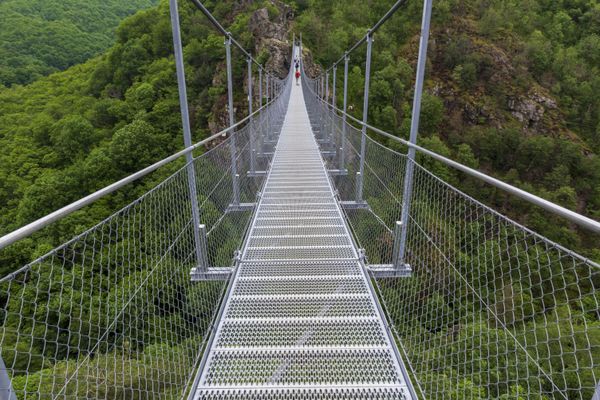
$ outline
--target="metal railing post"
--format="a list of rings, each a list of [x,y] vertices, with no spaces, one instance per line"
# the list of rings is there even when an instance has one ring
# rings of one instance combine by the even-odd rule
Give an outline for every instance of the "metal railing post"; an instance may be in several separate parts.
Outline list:
[[[270,97],[269,89],[270,85],[270,76],[268,73],[266,76],[265,90],[266,100],[267,105],[269,103]]]
[[[272,136],[273,145],[275,146],[276,138],[276,133],[278,129],[279,120],[278,119],[278,113],[274,112],[271,113],[273,119],[273,123]],[[272,95],[272,99],[275,99],[277,95],[277,83],[274,78],[271,80],[272,84],[272,92],[271,90]],[[276,105],[274,102],[273,107],[275,110]]]
[[[336,75],[337,69],[337,65],[334,65],[333,67],[332,86],[332,100],[331,102],[334,107],[336,107],[336,80],[337,76]]]
[[[332,105],[330,113],[330,133],[331,141],[335,150],[339,150],[336,147],[335,133],[336,123],[335,117],[336,99],[336,88],[337,68],[337,64],[334,64],[333,68],[332,83],[332,96],[331,103]]]
[[[187,148],[192,145],[191,132],[188,107],[182,44],[180,32],[180,25],[177,0],[170,0],[169,2],[172,30],[177,79],[183,132],[184,146]],[[196,178],[192,152],[187,152],[186,156],[188,183],[192,215],[193,230],[196,260],[197,266],[202,272],[206,272],[208,266],[205,262],[206,258],[202,253],[200,230],[200,214],[196,186]]]
[[[346,135],[346,129],[347,121],[346,123],[347,102],[348,80],[348,75],[349,57],[347,51],[344,56],[344,72],[343,95],[343,111],[344,113],[342,117],[342,136],[340,153],[339,162],[339,170],[344,172],[345,168],[345,157]]]
[[[329,122],[329,107],[327,104],[329,100],[329,93],[330,95],[329,86],[329,72],[326,72],[325,77],[325,103],[323,104],[325,112],[324,115],[324,133],[322,136],[324,141],[327,142],[328,139],[330,135],[329,134],[330,125]]]
[[[421,34],[416,76],[415,91],[413,102],[410,137],[409,142],[416,145],[419,126],[422,94],[425,71],[431,14],[432,6],[432,0],[424,0]],[[393,261],[398,269],[401,265],[405,264],[406,252],[406,244],[407,232],[409,224],[409,214],[413,189],[414,160],[416,149],[409,146],[404,183],[402,208],[401,217],[402,226],[398,259]]]
[[[367,35],[367,50],[365,72],[365,80],[363,100],[363,123],[361,131],[360,165],[357,177],[356,202],[361,204],[363,201],[364,171],[364,167],[366,148],[366,137],[367,133],[366,128],[368,113],[369,97],[370,75],[371,59],[373,36],[370,30]]]
[[[255,129],[254,118],[250,117],[249,124],[250,134],[250,171],[253,175],[256,173],[256,135]],[[253,91],[252,68],[252,59],[248,57],[247,61],[248,87],[248,99],[249,115],[251,116],[253,113]]]
[[[322,83],[322,78],[320,75],[317,82],[317,94],[320,99],[322,96],[322,88],[321,81]]]
[[[233,189],[233,205],[238,206],[240,202],[239,181],[239,176],[237,172],[237,156],[236,133],[234,129],[231,132],[230,144],[231,166],[231,170]],[[229,125],[234,126],[234,118],[232,76],[231,47],[231,35],[229,32],[225,41],[226,54],[227,74],[228,98]]]
[[[275,139],[275,134],[277,126],[276,112],[275,114],[272,109],[270,113],[271,117],[271,123],[272,127],[271,131],[271,140],[274,145]],[[271,96],[271,100],[272,102],[276,95],[276,83],[274,78],[271,78],[271,86],[270,90]],[[275,103],[274,105],[273,103],[271,108],[275,108]]]
[[[322,98],[324,97],[323,92],[323,87],[324,89],[323,83],[323,79],[325,79],[321,76],[320,75],[318,82],[319,87],[318,94],[319,92],[319,97]]]
[[[259,90],[259,113],[258,117],[259,121],[258,128],[259,126],[259,137],[260,143],[258,147],[258,156],[262,156],[263,152],[264,140],[264,110],[262,110],[263,102],[263,81],[262,77],[263,73],[262,71],[262,67],[259,66],[259,86],[258,84]]]
[[[259,67],[259,108],[262,108],[263,104],[263,90],[262,85],[263,87],[262,71],[262,67]]]
[[[325,77],[325,102],[328,102],[329,98],[329,72],[326,72]]]
[[[270,116],[271,112],[270,110],[266,110],[267,116],[266,114],[266,119],[267,131],[265,137],[266,135],[267,142],[270,141],[271,135],[271,118]],[[268,104],[270,100],[270,77],[267,73],[266,80],[265,88],[266,92],[266,103]]]
[[[319,107],[320,111],[320,115],[319,134],[321,139],[325,138],[324,137],[324,129],[325,122],[324,124],[325,114],[325,108],[323,104],[321,103]],[[320,96],[323,100],[325,98],[324,83],[325,83],[324,76],[321,76],[319,81],[320,87]]]

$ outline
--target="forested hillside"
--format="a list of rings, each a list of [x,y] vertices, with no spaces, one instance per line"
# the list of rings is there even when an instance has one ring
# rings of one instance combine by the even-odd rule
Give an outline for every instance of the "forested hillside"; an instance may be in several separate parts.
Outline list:
[[[121,20],[139,10],[156,4],[158,0],[93,0],[89,1],[75,0],[0,0],[0,85],[27,84],[42,76],[61,70],[82,62],[102,52],[114,43],[114,31]]]
[[[512,184],[596,219],[600,218],[600,97],[600,5],[594,0],[440,0],[434,2],[432,25],[419,143],[425,147],[487,172]],[[369,122],[374,125],[408,139],[422,5],[422,1],[409,1],[374,35]],[[315,0],[293,2],[298,12],[296,30],[303,33],[304,42],[320,64],[330,66],[384,14],[394,1],[353,1],[335,2]],[[599,237],[580,231],[559,219],[489,187],[472,181],[426,159],[420,160],[441,177],[554,240],[598,260],[600,260]],[[349,107],[356,116],[362,116],[365,45],[351,54],[349,85]],[[340,94],[342,78],[337,83]]]
[[[122,23],[116,31],[116,43],[106,54],[64,71],[41,79],[27,86],[18,86],[0,91],[0,194],[0,236],[47,214],[181,149],[183,145],[168,3],[163,0],[158,7],[139,12]],[[189,100],[194,142],[203,138],[211,131],[222,129],[226,120],[225,93],[226,74],[223,68],[225,56],[223,38],[188,1],[180,4]],[[93,205],[56,224],[46,232],[22,241],[0,253],[0,277],[101,220],[157,183],[178,164],[174,164],[157,175]],[[217,5],[207,3],[219,18],[226,23],[239,42],[248,49],[254,49],[255,41],[248,29],[250,15],[265,4],[260,1],[235,10],[230,2],[221,2]],[[237,113],[241,116],[247,112],[247,101],[240,84],[245,81],[246,62],[239,52],[233,50],[234,78],[236,84]],[[281,16],[277,7],[269,6],[270,16],[274,21]],[[271,49],[271,54],[265,50],[258,55],[265,62],[278,51]],[[261,48],[257,40],[255,54]]]

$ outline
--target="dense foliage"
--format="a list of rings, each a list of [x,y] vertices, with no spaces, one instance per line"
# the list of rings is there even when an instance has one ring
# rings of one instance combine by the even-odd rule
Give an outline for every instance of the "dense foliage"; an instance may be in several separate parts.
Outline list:
[[[0,228],[0,234],[5,234],[173,153],[183,145],[175,71],[173,60],[171,30],[167,2],[163,2],[159,7],[140,12],[124,21],[117,31],[117,42],[105,55],[37,81],[28,86],[20,86],[0,91],[0,146],[4,149],[0,156]],[[218,124],[212,108],[222,111],[225,76],[222,66],[225,54],[222,37],[211,28],[202,14],[192,9],[188,2],[182,2],[181,14],[193,140],[199,140],[207,135],[209,124]],[[158,182],[179,164],[175,164],[158,175],[98,203],[53,226],[52,230],[37,237],[24,240],[0,254],[0,277],[31,260],[33,254],[40,255],[102,219]],[[242,33],[247,25],[248,14],[241,13],[232,21],[231,30],[242,44],[251,45],[251,35]],[[241,83],[245,70],[245,60],[233,51],[235,80]],[[229,9],[222,7],[219,16],[224,19]],[[237,88],[235,94],[244,102],[243,91]],[[244,107],[237,107],[240,114],[245,112]]]
[[[600,7],[595,1],[585,0],[546,1],[442,0],[434,4],[426,82],[421,114],[420,145],[494,175],[517,186],[596,219],[600,219],[600,99],[595,94],[600,88],[600,60],[596,56],[600,51]],[[374,35],[369,120],[373,125],[407,138],[410,125],[414,74],[420,29],[422,2],[410,1]],[[297,28],[319,64],[330,65],[391,7],[392,1],[375,2],[355,1],[334,2],[314,0],[292,2],[299,12]],[[558,242],[598,260],[600,256],[597,235],[591,235],[515,198],[474,182],[423,157],[422,161],[441,177]],[[365,49],[364,44],[351,54],[349,81],[349,109],[358,117],[362,116]],[[343,68],[339,68],[337,86],[341,94]],[[397,147],[394,142],[388,141],[388,146]]]
[[[69,0],[5,0],[0,3],[0,85],[27,84],[42,76],[64,69],[87,60],[113,45],[115,29],[123,18],[141,9],[156,4],[157,0],[95,0],[91,1]]]

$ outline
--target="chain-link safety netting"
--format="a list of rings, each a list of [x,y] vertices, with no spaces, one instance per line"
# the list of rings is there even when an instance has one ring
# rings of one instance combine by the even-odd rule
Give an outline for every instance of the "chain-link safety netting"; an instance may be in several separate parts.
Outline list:
[[[445,182],[421,165],[414,163],[414,182],[407,226],[406,261],[413,270],[408,277],[374,277],[375,284],[413,378],[425,399],[592,399],[600,378],[600,266],[516,223]],[[347,122],[317,95],[317,81],[304,77],[304,91],[310,118],[340,200],[354,205],[345,207],[346,216],[357,242],[364,250],[368,267],[393,263],[396,221],[401,219],[404,182],[408,157],[366,137],[362,195],[358,193],[357,174],[360,170],[361,131]],[[362,208],[357,200],[367,202]]]
[[[222,278],[191,280],[190,270],[198,266],[197,240],[192,215],[190,176],[195,180],[195,193],[200,213],[202,252],[209,269],[231,267],[244,239],[265,174],[257,173],[267,169],[286,109],[290,89],[277,81],[281,94],[242,127],[199,156],[141,197],[97,225],[40,258],[0,279],[0,363],[1,399],[73,399],[78,398],[113,399],[182,398],[189,389],[222,299],[226,283]],[[232,175],[233,158],[237,173]]]

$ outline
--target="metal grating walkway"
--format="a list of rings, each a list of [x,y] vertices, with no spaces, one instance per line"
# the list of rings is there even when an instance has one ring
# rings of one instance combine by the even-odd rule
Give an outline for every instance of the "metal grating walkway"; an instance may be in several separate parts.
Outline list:
[[[293,85],[288,110],[270,170],[239,265],[211,346],[203,361],[195,399],[412,399],[405,377],[404,368],[392,343],[370,282],[359,262],[356,250],[335,197],[316,142],[312,134],[301,87]]]

